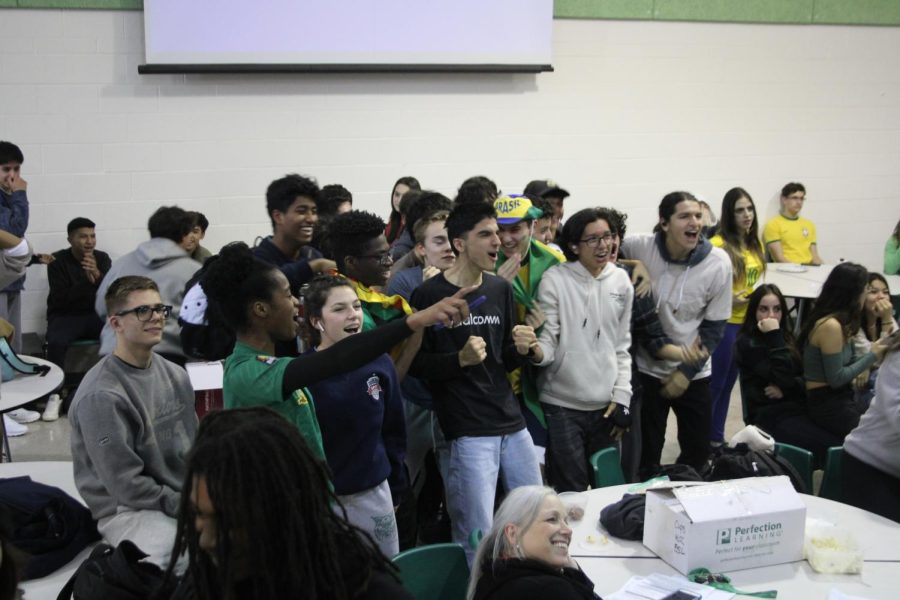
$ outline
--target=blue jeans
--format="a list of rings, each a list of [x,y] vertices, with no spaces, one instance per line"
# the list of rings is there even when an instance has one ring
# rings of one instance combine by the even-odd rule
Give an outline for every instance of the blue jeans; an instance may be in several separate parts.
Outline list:
[[[471,530],[480,529],[484,534],[491,528],[498,473],[507,491],[525,485],[542,485],[542,479],[532,439],[525,428],[515,433],[501,436],[472,437],[464,436],[450,441],[450,460],[446,484],[448,511],[451,516],[453,541],[463,546],[470,566],[474,557],[474,551],[469,547],[468,540]]]
[[[711,418],[709,438],[711,442],[724,442],[724,429],[731,397],[731,393],[737,379],[738,369],[734,354],[735,343],[737,334],[741,326],[740,324],[727,323],[724,332],[724,336],[712,354],[712,369],[710,385],[711,407]]]

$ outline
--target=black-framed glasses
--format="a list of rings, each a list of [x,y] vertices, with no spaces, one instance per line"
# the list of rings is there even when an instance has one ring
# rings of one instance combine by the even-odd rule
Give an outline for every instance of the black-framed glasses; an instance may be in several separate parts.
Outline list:
[[[388,266],[392,265],[394,261],[388,252],[370,255],[365,255],[357,256],[357,258],[377,260],[376,261],[380,264],[384,266]]]
[[[117,316],[124,316],[128,314],[133,313],[139,321],[144,322],[149,321],[154,313],[158,314],[164,319],[170,317],[173,306],[169,305],[158,304],[156,305],[141,305],[131,309],[120,311],[114,314]]]
[[[591,248],[595,248],[602,242],[607,245],[613,244],[617,238],[612,232],[608,232],[600,236],[591,236],[580,240],[580,242]]]

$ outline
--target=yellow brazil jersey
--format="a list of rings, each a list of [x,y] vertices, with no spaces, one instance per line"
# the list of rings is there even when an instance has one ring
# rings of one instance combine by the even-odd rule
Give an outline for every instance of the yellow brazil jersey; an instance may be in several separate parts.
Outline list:
[[[742,256],[745,266],[745,276],[742,281],[733,282],[732,291],[734,296],[743,292],[745,296],[749,296],[752,292],[763,270],[763,264],[755,254],[746,249],[742,251]],[[732,314],[727,323],[738,324],[742,324],[745,319],[747,307],[746,303],[739,305],[733,305]],[[724,246],[724,240],[720,235],[716,235],[709,241],[715,246],[721,248]]]
[[[780,242],[785,259],[790,262],[800,264],[808,264],[812,262],[811,244],[816,244],[816,232],[814,224],[805,218],[799,217],[791,219],[780,214],[768,221],[765,227],[763,236],[766,246],[774,242]]]

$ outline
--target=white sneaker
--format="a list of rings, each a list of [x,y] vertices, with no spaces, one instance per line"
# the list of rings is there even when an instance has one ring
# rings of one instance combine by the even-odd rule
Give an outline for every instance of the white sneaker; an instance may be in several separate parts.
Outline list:
[[[16,437],[24,435],[28,432],[28,427],[10,418],[5,413],[3,417],[5,429],[8,437]]]
[[[54,421],[58,419],[62,401],[58,394],[51,394],[49,397],[45,408],[41,417],[42,421]]]
[[[10,418],[21,424],[25,424],[34,422],[40,419],[41,415],[36,411],[29,410],[24,408],[19,408],[6,413]]]

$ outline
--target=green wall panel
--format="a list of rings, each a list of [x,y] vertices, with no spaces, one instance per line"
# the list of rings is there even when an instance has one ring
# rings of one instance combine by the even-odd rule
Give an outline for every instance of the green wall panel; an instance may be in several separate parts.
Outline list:
[[[662,20],[740,22],[789,23],[809,23],[812,19],[814,0],[655,0],[654,19]]]
[[[83,9],[117,9],[142,10],[143,6],[143,0],[14,0],[12,4],[20,8]]]
[[[816,0],[813,22],[823,24],[872,24],[893,25],[900,24],[900,0]]]
[[[561,18],[607,19],[633,19],[648,20],[653,18],[654,0],[555,0],[554,5],[554,16]]]
[[[761,23],[879,25],[900,26],[900,0],[554,0],[554,15],[559,18],[656,20]],[[0,8],[95,9],[143,10],[143,0],[0,0]]]

